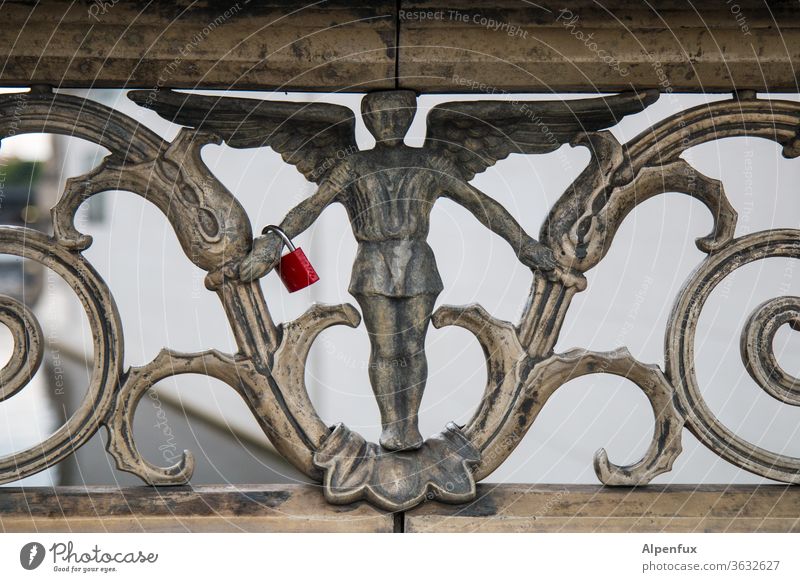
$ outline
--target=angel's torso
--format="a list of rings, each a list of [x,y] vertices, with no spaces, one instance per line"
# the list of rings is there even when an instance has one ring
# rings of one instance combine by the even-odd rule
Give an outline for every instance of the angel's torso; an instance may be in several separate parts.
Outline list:
[[[347,210],[355,237],[359,243],[349,291],[357,297],[376,295],[392,297],[410,297],[426,294],[438,295],[443,287],[432,250],[426,241],[429,230],[429,216],[434,203],[442,191],[441,172],[436,171],[429,155],[417,149],[401,146],[388,150],[359,152],[348,157],[336,173],[341,192],[336,198]]]
[[[408,239],[426,240],[429,230],[429,216],[434,203],[441,193],[441,174],[432,167],[430,154],[420,149],[403,146],[359,152],[348,157],[343,163],[347,180],[336,200],[345,206],[356,238],[359,242],[377,242]]]

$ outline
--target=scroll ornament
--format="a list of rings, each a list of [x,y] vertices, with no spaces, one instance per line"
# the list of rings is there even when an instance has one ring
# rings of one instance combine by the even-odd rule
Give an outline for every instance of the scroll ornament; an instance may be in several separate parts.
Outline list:
[[[53,212],[53,236],[25,228],[0,226],[0,252],[39,262],[62,277],[78,297],[89,319],[93,337],[93,368],[83,404],[52,436],[30,448],[0,458],[0,483],[18,480],[62,461],[103,426],[109,431],[108,450],[118,467],[155,486],[184,484],[192,477],[193,456],[187,451],[175,466],[158,467],[145,460],[136,448],[132,427],[137,402],[156,381],[181,373],[204,374],[220,379],[239,393],[276,449],[304,474],[322,484],[327,501],[341,504],[364,500],[390,511],[409,509],[429,497],[454,504],[474,499],[476,482],[489,476],[515,449],[555,389],[578,376],[602,373],[628,378],[642,390],[654,409],[655,425],[652,441],[641,461],[625,466],[613,464],[601,448],[593,460],[598,478],[607,485],[640,485],[669,470],[680,452],[684,425],[717,455],[753,473],[788,483],[800,483],[800,459],[764,450],[737,436],[717,419],[705,404],[694,373],[694,337],[700,312],[711,291],[725,276],[746,263],[770,257],[800,258],[800,231],[780,229],[733,238],[737,217],[720,182],[698,173],[680,154],[694,145],[732,136],[762,137],[779,143],[786,157],[797,156],[800,103],[743,98],[702,105],[665,119],[623,145],[605,129],[652,103],[658,94],[646,92],[567,101],[475,101],[438,104],[427,115],[427,137],[423,148],[410,148],[402,141],[416,113],[416,96],[410,91],[376,91],[363,97],[362,116],[377,145],[369,151],[356,147],[354,111],[338,105],[217,97],[171,92],[130,92],[132,100],[185,127],[171,143],[125,115],[90,100],[39,90],[0,96],[0,138],[19,133],[44,132],[82,137],[112,152],[91,172],[69,180]],[[75,227],[75,212],[87,198],[108,190],[129,190],[157,206],[170,222],[188,260],[207,272],[206,287],[220,298],[237,342],[238,353],[181,353],[166,349],[145,366],[125,369],[121,322],[110,290],[82,254],[93,241]],[[666,333],[665,369],[637,361],[625,347],[606,353],[581,349],[553,352],[572,297],[587,287],[583,274],[602,260],[624,218],[641,202],[664,192],[682,192],[703,202],[714,219],[713,230],[696,244],[707,255],[678,295]],[[223,142],[235,148],[272,147],[319,189],[289,212],[279,227],[291,238],[308,228],[328,205],[339,202],[346,209],[359,247],[349,290],[359,305],[314,305],[294,322],[274,323],[258,281],[279,263],[283,242],[272,230],[254,239],[245,210],[204,164],[199,153],[204,144]],[[518,322],[499,321],[478,305],[432,307],[443,286],[427,239],[431,207],[443,196],[467,208],[483,225],[503,238],[534,275],[525,308]],[[374,444],[342,424],[330,427],[319,418],[304,386],[305,362],[316,335],[331,325],[359,326],[362,319],[371,341],[370,381],[381,413],[382,435]],[[440,433],[424,440],[416,423],[429,367],[423,345],[429,324],[461,326],[476,335],[486,357],[487,385],[471,419],[463,427],[450,422]],[[554,205],[535,240],[504,207],[469,183],[474,176],[509,155],[550,153],[565,143],[590,149],[591,161]],[[741,335],[742,360],[751,377],[771,396],[792,407],[800,404],[799,382],[780,367],[772,350],[772,338],[782,324],[800,328],[800,297],[780,297],[762,304],[749,318]],[[0,402],[22,390],[40,365],[44,348],[43,333],[32,311],[17,299],[0,296],[0,320],[15,338],[12,358],[0,371]],[[383,364],[403,360],[403,367]]]

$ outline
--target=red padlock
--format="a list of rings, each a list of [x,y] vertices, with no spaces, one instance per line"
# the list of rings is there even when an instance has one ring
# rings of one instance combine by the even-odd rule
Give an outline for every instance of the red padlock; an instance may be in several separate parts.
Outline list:
[[[280,277],[288,291],[292,293],[307,287],[319,280],[319,277],[301,248],[296,248],[283,230],[276,226],[270,225],[263,229],[262,234],[266,234],[270,231],[274,231],[283,239],[284,243],[289,249],[289,253],[281,257],[278,268],[278,272]]]

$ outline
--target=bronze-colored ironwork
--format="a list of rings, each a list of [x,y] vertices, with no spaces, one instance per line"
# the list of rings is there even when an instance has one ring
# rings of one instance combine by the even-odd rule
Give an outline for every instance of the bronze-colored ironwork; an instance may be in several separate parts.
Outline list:
[[[649,92],[573,101],[488,101],[443,103],[428,113],[426,145],[413,149],[402,142],[416,111],[416,96],[410,91],[370,92],[362,102],[362,117],[377,141],[374,150],[360,151],[356,145],[354,112],[342,106],[203,96],[169,92],[132,92],[133,100],[186,127],[169,143],[125,115],[89,100],[39,90],[0,97],[0,137],[29,131],[72,134],[104,146],[111,152],[95,170],[69,181],[53,212],[53,237],[25,228],[0,227],[0,251],[40,262],[62,276],[84,304],[94,336],[94,369],[83,405],[52,437],[30,449],[0,458],[0,482],[15,481],[63,460],[103,425],[109,430],[108,450],[119,467],[154,485],[182,484],[191,478],[194,460],[188,451],[174,467],[155,467],[139,454],[131,431],[136,404],[153,382],[180,373],[208,374],[225,382],[240,394],[277,450],[303,473],[323,484],[326,498],[334,504],[364,499],[384,509],[404,511],[431,495],[455,504],[475,497],[475,482],[489,476],[519,443],[552,393],[567,381],[586,374],[607,373],[625,377],[641,387],[656,415],[654,437],[642,460],[628,466],[614,465],[601,448],[593,459],[598,477],[606,485],[641,485],[671,468],[680,451],[684,424],[716,454],[758,475],[791,483],[800,483],[800,460],[764,450],[733,434],[706,407],[693,372],[693,339],[703,302],[723,277],[745,263],[772,256],[800,258],[800,230],[774,230],[733,238],[737,216],[719,181],[705,177],[679,156],[688,147],[729,136],[763,137],[781,144],[787,157],[799,155],[800,103],[743,97],[704,105],[671,116],[623,145],[605,130],[625,115],[642,110],[658,96]],[[207,273],[206,286],[220,297],[239,348],[233,356],[212,350],[188,355],[164,349],[149,365],[124,370],[121,324],[109,290],[81,254],[92,242],[75,228],[74,215],[83,200],[106,190],[130,190],[155,204],[168,218],[188,259]],[[559,355],[553,350],[572,297],[587,286],[583,273],[602,261],[621,222],[639,203],[658,194],[678,191],[699,199],[715,219],[712,232],[696,244],[707,256],[677,299],[667,331],[665,369],[639,362],[624,348],[604,353],[575,349]],[[320,188],[288,213],[280,227],[292,238],[310,226],[329,203],[345,205],[359,247],[349,289],[360,305],[315,305],[293,322],[274,323],[258,282],[279,260],[282,241],[272,232],[254,239],[243,208],[202,162],[201,147],[223,141],[234,147],[272,147]],[[526,306],[518,323],[497,320],[478,305],[432,309],[442,285],[427,237],[431,207],[440,196],[449,198],[469,209],[482,224],[505,239],[535,275]],[[359,326],[362,316],[371,341],[370,379],[384,426],[379,444],[370,443],[342,424],[330,428],[318,417],[303,382],[306,359],[317,334],[331,325]],[[458,325],[474,333],[486,353],[488,386],[473,416],[464,427],[451,424],[425,441],[417,428],[417,414],[428,373],[423,343],[429,326]],[[555,204],[535,240],[501,205],[469,184],[472,177],[511,153],[532,154],[553,151],[565,143],[590,148],[589,164]],[[800,298],[784,297],[766,302],[753,313],[742,333],[742,358],[753,379],[769,394],[790,406],[800,403],[797,381],[778,366],[770,344],[782,324],[800,327]],[[32,313],[18,300],[1,297],[0,321],[11,329],[16,345],[12,359],[0,372],[0,401],[23,389],[42,359],[42,332]]]

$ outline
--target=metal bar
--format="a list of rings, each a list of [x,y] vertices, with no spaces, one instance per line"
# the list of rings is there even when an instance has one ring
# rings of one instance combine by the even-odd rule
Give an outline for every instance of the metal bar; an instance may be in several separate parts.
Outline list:
[[[0,6],[5,34],[0,37],[0,86],[48,85],[57,87],[180,88],[362,92],[368,89],[407,88],[422,92],[609,92],[659,87],[663,92],[798,91],[795,63],[800,63],[800,14],[791,3],[768,3],[752,0],[702,5],[672,0],[652,4],[619,0],[599,4],[586,0],[530,2],[503,0],[487,5],[476,0],[449,3],[438,0],[360,2],[348,0],[312,4],[301,2],[219,4],[156,0],[143,9],[136,3],[62,2],[43,0],[34,5],[14,0]]]

